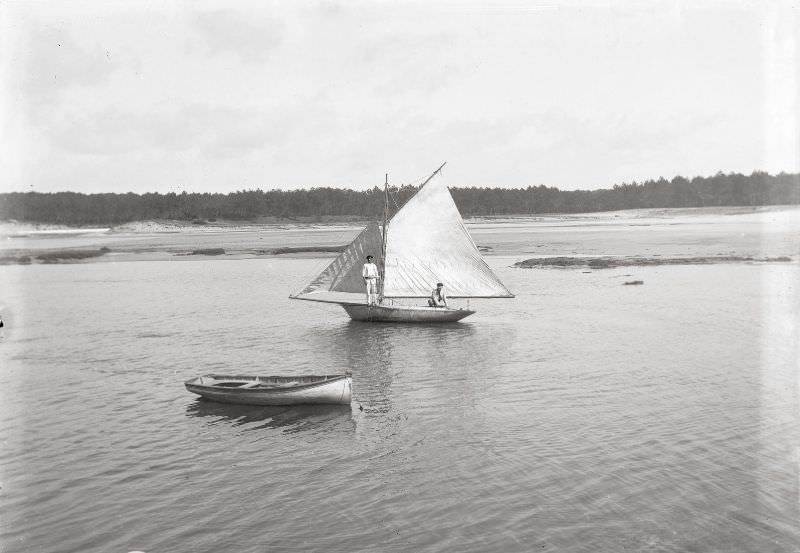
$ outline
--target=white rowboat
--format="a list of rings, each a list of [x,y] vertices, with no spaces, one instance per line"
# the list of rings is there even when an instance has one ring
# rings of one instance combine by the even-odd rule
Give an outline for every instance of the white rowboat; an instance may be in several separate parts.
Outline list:
[[[252,405],[338,404],[350,404],[352,393],[352,377],[349,372],[341,375],[268,376],[244,376],[208,375],[197,377],[186,381],[185,385],[188,391],[199,395],[208,400],[225,403]]]

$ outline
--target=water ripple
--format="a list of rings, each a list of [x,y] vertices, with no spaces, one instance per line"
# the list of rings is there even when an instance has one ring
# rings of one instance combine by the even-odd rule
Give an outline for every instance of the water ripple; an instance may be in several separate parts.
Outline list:
[[[800,442],[794,367],[788,349],[769,347],[761,308],[780,309],[761,282],[776,270],[789,282],[797,267],[676,267],[643,269],[646,285],[632,294],[607,274],[513,272],[496,259],[497,269],[518,295],[512,302],[484,302],[469,322],[439,327],[349,323],[340,309],[288,302],[284,293],[311,260],[138,262],[136,280],[118,263],[86,265],[80,282],[56,275],[63,267],[23,267],[38,301],[25,309],[25,319],[1,345],[0,459],[4,513],[0,544],[3,551],[317,551],[760,551],[791,552],[800,549],[797,452]],[[200,373],[221,372],[268,374],[354,372],[353,406],[265,407],[232,406],[199,400],[185,390],[183,381]]]

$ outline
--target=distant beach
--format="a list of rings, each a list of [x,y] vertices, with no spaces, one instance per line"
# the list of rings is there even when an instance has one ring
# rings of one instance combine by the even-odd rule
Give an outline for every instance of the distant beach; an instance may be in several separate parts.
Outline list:
[[[796,206],[645,209],[594,213],[521,216],[477,217],[466,220],[467,227],[484,255],[528,256],[513,261],[522,267],[620,266],[619,256],[639,256],[635,264],[671,263],[777,261],[792,261],[800,258],[796,243],[789,238],[800,233],[800,208]],[[336,255],[367,222],[352,218],[320,218],[312,220],[262,218],[254,221],[206,220],[182,221],[138,221],[110,227],[71,227],[60,225],[20,223],[10,221],[0,222],[0,264],[75,263],[150,260],[177,260],[205,256],[221,259],[257,258],[271,256],[322,257]],[[594,262],[581,258],[594,257]]]

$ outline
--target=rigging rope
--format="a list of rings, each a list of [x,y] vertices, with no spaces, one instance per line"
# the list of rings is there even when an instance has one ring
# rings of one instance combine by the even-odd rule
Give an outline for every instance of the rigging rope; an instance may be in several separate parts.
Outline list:
[[[388,189],[389,195],[398,211],[402,207],[398,201],[396,194],[393,193],[392,190],[399,192],[400,189],[407,186],[417,188],[419,188],[419,185],[428,178],[428,176],[424,176],[406,184],[400,184],[399,186],[395,186]],[[404,205],[415,194],[413,194],[402,204]]]
[[[400,207],[397,201],[396,196],[389,189],[389,196],[392,200],[395,206],[399,211]]]

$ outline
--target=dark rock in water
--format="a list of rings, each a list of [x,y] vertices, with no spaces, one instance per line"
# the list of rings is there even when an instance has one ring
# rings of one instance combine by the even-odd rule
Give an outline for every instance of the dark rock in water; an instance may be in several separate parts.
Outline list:
[[[36,259],[45,263],[51,263],[72,262],[102,256],[111,251],[108,247],[103,247],[97,250],[63,250],[47,252],[39,255]]]
[[[329,252],[336,253],[340,252],[346,249],[347,245],[337,245],[333,246],[313,246],[291,247],[281,247],[266,251],[262,250],[264,252],[274,255],[292,254],[299,253],[325,253]]]
[[[599,269],[632,266],[687,265],[725,263],[741,263],[759,261],[793,261],[788,257],[782,257],[762,259],[757,259],[746,256],[721,256],[663,258],[659,256],[649,257],[634,256],[630,257],[598,257],[594,258],[582,257],[568,257],[534,258],[525,260],[515,263],[513,267],[524,268],[557,267],[588,267],[592,269]]]
[[[222,248],[207,248],[205,249],[200,249],[192,251],[192,255],[223,255],[227,252]]]
[[[19,256],[0,257],[0,265],[11,265],[13,264],[28,265],[32,263],[31,257],[27,255]]]
[[[640,280],[634,280],[632,281],[628,281],[624,282],[624,285],[642,285],[644,281]]]
[[[515,263],[514,267],[525,267],[523,268],[542,266],[550,266],[561,267],[586,265],[587,264],[585,260],[581,258],[561,257],[553,257],[551,258],[535,258],[522,261]]]
[[[617,266],[620,263],[616,260],[607,258],[596,258],[588,260],[587,265],[593,268],[608,268]]]

